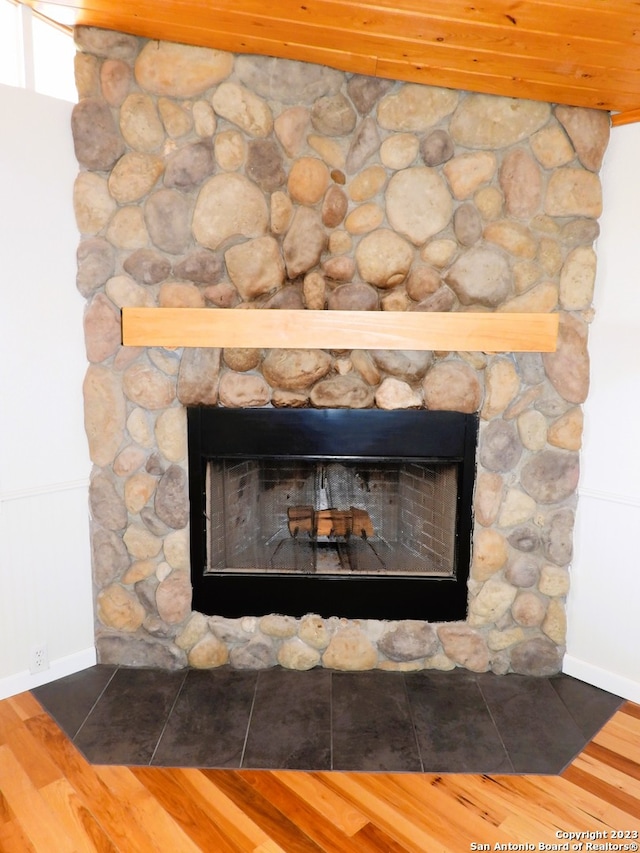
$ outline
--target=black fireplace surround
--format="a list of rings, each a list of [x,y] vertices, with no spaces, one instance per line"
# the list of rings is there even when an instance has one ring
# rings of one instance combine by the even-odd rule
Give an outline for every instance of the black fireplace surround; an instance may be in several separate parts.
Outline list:
[[[310,613],[326,617],[365,618],[386,620],[415,619],[436,622],[466,620],[478,423],[477,415],[443,411],[411,410],[295,409],[228,409],[217,407],[193,407],[188,409],[189,476],[192,609],[205,614],[229,617],[257,616],[275,613],[297,617]],[[341,573],[304,571],[298,573],[256,568],[211,571],[209,550],[211,546],[207,517],[212,511],[208,467],[221,461],[269,460],[270,469],[290,465],[297,460],[364,465],[367,472],[375,465],[429,464],[455,466],[457,489],[454,500],[455,526],[451,565],[446,573],[416,573],[349,571]]]

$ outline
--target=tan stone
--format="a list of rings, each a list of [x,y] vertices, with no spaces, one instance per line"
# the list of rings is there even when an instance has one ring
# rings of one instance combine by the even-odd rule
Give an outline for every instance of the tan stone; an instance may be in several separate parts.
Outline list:
[[[269,636],[283,639],[292,637],[296,635],[298,625],[295,618],[278,614],[270,614],[261,618],[259,624],[260,631]]]
[[[216,89],[212,98],[212,104],[216,113],[239,127],[252,137],[262,138],[268,136],[273,127],[273,119],[270,108],[266,102],[252,91],[234,82],[223,82]]]
[[[516,222],[505,220],[490,223],[485,227],[483,235],[486,241],[496,244],[515,257],[531,259],[536,257],[538,249],[537,242],[528,228]]]
[[[518,219],[527,219],[537,212],[541,201],[542,187],[541,173],[538,165],[525,148],[515,148],[506,153],[501,166],[499,177],[505,200],[505,205],[509,215]]]
[[[566,596],[569,590],[570,584],[570,578],[568,569],[548,564],[542,567],[538,584],[539,591],[545,595],[552,597],[557,597]]]
[[[480,472],[477,477],[474,503],[475,517],[479,524],[488,527],[495,522],[501,504],[504,485],[502,477],[498,474],[493,472]]]
[[[375,363],[368,352],[364,350],[354,350],[351,355],[351,358],[354,368],[370,386],[376,386],[381,380],[381,375]]]
[[[292,350],[270,350],[263,362],[263,374],[271,386],[280,388],[284,390],[299,391],[310,387],[329,372],[331,365],[331,358],[328,353],[320,350]]]
[[[386,377],[376,391],[375,396],[376,405],[381,409],[392,410],[397,409],[418,408],[422,406],[422,397],[407,383],[393,377]]]
[[[158,110],[165,129],[168,135],[173,138],[179,138],[186,135],[193,127],[194,122],[191,114],[179,104],[167,98],[158,98]]]
[[[487,646],[481,634],[464,624],[450,623],[438,627],[437,632],[447,656],[459,665],[476,672],[486,672],[489,668],[489,658]]]
[[[189,537],[188,528],[174,531],[167,535],[164,539],[163,547],[165,559],[173,569],[180,569],[185,570],[189,569],[190,564]]]
[[[533,517],[537,507],[536,502],[528,495],[516,488],[512,488],[508,490],[501,508],[498,520],[498,526],[502,528],[515,526],[524,523]]]
[[[564,606],[559,600],[555,599],[549,602],[546,616],[542,625],[542,630],[552,641],[558,645],[562,645],[566,643],[567,620]]]
[[[599,110],[559,105],[555,109],[555,116],[562,124],[572,142],[579,159],[584,167],[595,172],[599,171],[609,139],[611,121],[608,112]]]
[[[123,537],[124,544],[131,555],[138,560],[148,560],[158,555],[162,547],[162,540],[150,532],[147,528],[137,524],[130,524]]]
[[[319,650],[325,649],[329,644],[331,637],[331,632],[321,617],[314,614],[308,614],[301,619],[299,624],[298,633],[299,638],[307,645]]]
[[[109,191],[115,200],[122,205],[138,201],[148,194],[155,184],[165,168],[162,159],[156,155],[132,151],[124,154],[118,161],[112,170],[108,180]]]
[[[118,308],[129,307],[157,307],[152,293],[149,289],[137,284],[128,275],[119,275],[113,277],[108,280],[105,286],[105,290],[108,297]]]
[[[156,604],[160,618],[171,625],[182,622],[188,617],[191,610],[191,598],[192,594],[190,578],[187,571],[174,571],[158,585],[156,592]]]
[[[275,119],[274,126],[275,132],[282,146],[289,157],[294,158],[298,156],[305,141],[306,134],[310,119],[309,110],[303,106],[295,106],[285,110]]]
[[[455,669],[456,667],[455,663],[443,653],[439,653],[437,654],[425,659],[424,664],[424,669],[433,669],[441,671],[450,671]]]
[[[84,423],[89,445],[90,459],[100,467],[105,467],[113,461],[123,439],[126,412],[124,399],[118,378],[108,368],[93,365],[88,368],[83,386],[84,402]]]
[[[143,507],[147,504],[154,492],[157,484],[157,479],[151,475],[145,472],[139,472],[134,474],[126,481],[124,489],[125,503],[128,511],[133,515],[138,514]]]
[[[585,401],[589,385],[589,357],[587,347],[588,329],[584,321],[575,315],[562,312],[560,318],[556,352],[544,353],[542,357],[546,373],[557,392],[568,402],[577,404]]]
[[[401,236],[389,229],[379,229],[369,234],[362,239],[356,249],[356,261],[359,273],[363,280],[371,284],[384,288],[393,287],[403,282],[410,268],[413,257],[412,247]]]
[[[573,159],[574,151],[566,135],[558,125],[549,125],[532,136],[530,143],[534,154],[542,166],[547,169],[554,169],[565,165]]]
[[[482,587],[479,592],[470,602],[468,624],[474,627],[495,623],[509,610],[515,598],[517,591],[513,586],[496,577],[491,577]]]
[[[379,670],[390,672],[415,672],[423,670],[425,668],[423,659],[410,661],[399,661],[383,660],[379,662],[376,668]]]
[[[377,111],[379,124],[386,129],[397,131],[412,131],[423,132],[430,129],[446,116],[451,114],[457,105],[459,96],[455,90],[415,84],[404,84],[397,92],[386,96],[379,102]]]
[[[169,376],[177,376],[180,364],[180,357],[175,351],[153,347],[148,350],[149,359],[154,366]]]
[[[596,255],[594,249],[590,246],[579,246],[572,250],[567,257],[560,276],[560,304],[565,311],[580,310],[589,307],[592,302],[596,272]]]
[[[562,449],[578,451],[582,446],[583,414],[581,407],[573,407],[549,426],[547,437],[549,444]]]
[[[557,287],[553,282],[545,281],[528,290],[520,295],[508,300],[497,308],[498,312],[517,313],[548,313],[554,310],[558,302],[558,291]]]
[[[203,308],[205,303],[203,295],[199,288],[192,284],[187,282],[167,282],[161,285],[158,298],[158,303],[160,307],[173,308]]]
[[[120,108],[120,130],[129,147],[140,152],[149,153],[159,148],[165,139],[164,128],[153,100],[146,94],[139,92],[134,92],[127,96]]]
[[[426,408],[434,410],[447,410],[471,413],[478,411],[482,401],[482,389],[475,372],[470,366],[464,363],[455,361],[443,361],[435,364],[428,372],[423,381],[423,391]]]
[[[515,621],[520,625],[524,627],[533,627],[541,625],[544,619],[546,611],[546,603],[540,596],[533,592],[520,592],[516,598],[512,607],[512,614]]]
[[[514,364],[510,359],[500,358],[491,362],[485,372],[485,398],[481,413],[483,419],[488,420],[502,413],[517,394],[520,388],[520,380]]]
[[[495,155],[489,152],[476,152],[457,156],[443,165],[443,170],[453,193],[457,199],[466,199],[473,195],[482,185],[490,182],[494,176],[497,168],[497,161]]]
[[[133,403],[147,409],[163,409],[168,407],[175,398],[175,382],[150,365],[142,363],[136,363],[126,370],[123,379],[123,388],[126,395]]]
[[[305,303],[307,308],[313,310],[320,310],[324,309],[326,302],[326,285],[324,277],[319,272],[311,272],[305,276],[303,284],[303,292]]]
[[[377,204],[373,203],[361,205],[353,210],[347,217],[345,221],[345,227],[349,234],[355,235],[368,233],[380,227],[384,219],[384,212]]]
[[[100,87],[100,75],[97,57],[84,53],[76,53],[74,59],[74,80],[79,99],[90,97],[97,95]],[[103,86],[103,94],[108,103],[112,103],[105,93],[105,87]]]
[[[244,372],[255,369],[260,363],[262,358],[262,350],[251,348],[225,348],[223,352],[223,356],[225,364],[234,371]]]
[[[288,195],[281,191],[277,191],[271,194],[270,209],[271,231],[275,234],[285,234],[293,216],[293,205]]]
[[[156,571],[158,565],[153,561],[149,560],[135,561],[122,577],[122,583],[128,585],[132,585],[153,575]]]
[[[550,115],[550,105],[546,103],[480,94],[471,94],[462,100],[450,123],[450,132],[455,142],[462,146],[471,148],[496,149],[512,145],[530,136],[546,124]]]
[[[128,477],[143,465],[146,459],[146,454],[143,449],[134,445],[129,445],[120,452],[116,457],[113,464],[114,473],[118,476],[123,477]]]
[[[227,646],[212,634],[208,633],[193,646],[188,654],[188,660],[189,666],[198,669],[206,669],[219,667],[224,665],[228,662],[229,656],[229,652]]]
[[[433,240],[429,242],[421,249],[420,256],[423,261],[432,265],[438,269],[442,269],[450,264],[457,250],[457,245],[456,241],[447,238]]]
[[[488,186],[484,186],[477,190],[473,197],[474,203],[484,221],[492,221],[498,219],[502,214],[504,199],[502,193],[496,187]]]
[[[384,140],[380,147],[380,158],[383,165],[387,168],[395,171],[407,168],[414,162],[418,154],[419,148],[419,140],[417,136],[411,133],[400,133],[390,136]]]
[[[240,408],[261,407],[267,405],[270,400],[270,389],[262,376],[252,374],[238,373],[231,371],[225,371],[221,377],[219,387],[219,396],[221,404],[230,408]]]
[[[74,211],[78,230],[83,234],[96,234],[104,228],[113,215],[116,208],[116,203],[109,191],[107,180],[99,175],[86,171],[80,173],[75,181],[73,191],[73,199]]]
[[[483,581],[488,579],[504,566],[508,557],[508,546],[504,537],[496,530],[488,528],[475,531],[471,575],[476,580]]]
[[[115,309],[111,301],[103,293],[97,293],[90,302],[85,312],[83,320],[87,360],[94,363],[103,361],[116,353],[121,345],[121,325],[120,314]]]
[[[581,169],[567,167],[554,171],[549,180],[544,205],[545,214],[558,217],[577,216],[599,218],[602,212],[602,190],[598,176],[591,172]]]
[[[204,139],[210,139],[214,135],[217,125],[216,117],[212,107],[209,103],[203,100],[197,100],[193,105],[192,112],[194,123],[194,129],[197,136]]]
[[[284,282],[285,272],[284,262],[277,241],[272,236],[265,236],[234,245],[226,251],[224,257],[229,276],[242,297],[247,301],[269,292],[280,286]]]
[[[489,632],[487,638],[488,646],[491,650],[496,651],[503,650],[523,640],[525,635],[521,627],[516,627],[504,630],[500,630],[494,629]]]
[[[329,138],[315,134],[312,134],[307,137],[307,141],[310,147],[319,154],[322,159],[326,163],[332,168],[343,169],[345,168],[347,153],[345,141]]]
[[[277,660],[279,665],[287,669],[302,671],[310,670],[319,664],[321,660],[320,653],[315,649],[310,648],[298,638],[295,637],[282,643],[277,653]]]
[[[353,178],[348,188],[348,192],[351,199],[355,202],[360,202],[365,201],[378,194],[386,182],[387,178],[387,172],[381,165],[373,165],[365,169]]]
[[[408,239],[415,245],[421,245],[429,238],[434,236],[448,225],[452,218],[453,208],[451,197],[445,183],[436,169],[425,167],[413,167],[395,173],[388,183],[385,196],[387,218],[392,228]]]
[[[150,448],[153,443],[153,434],[152,427],[149,421],[149,414],[144,408],[134,408],[126,420],[127,429],[133,440],[144,447]]]
[[[192,614],[183,630],[176,636],[175,641],[176,645],[182,650],[187,651],[193,647],[196,643],[207,635],[208,629],[208,621],[206,616],[197,612],[192,613]]]
[[[106,234],[108,240],[117,248],[128,250],[133,250],[146,247],[149,241],[149,236],[144,218],[143,210],[137,206],[126,206],[118,210],[110,221]]]
[[[400,288],[396,288],[381,297],[381,304],[382,310],[389,311],[403,311],[408,310],[412,302],[406,291]]]
[[[214,141],[214,155],[219,167],[226,171],[235,171],[241,167],[245,161],[247,152],[247,146],[244,137],[239,131],[233,130],[225,130],[217,134]]]
[[[265,233],[268,225],[268,210],[262,191],[244,176],[233,173],[225,173],[211,178],[203,185],[196,202],[193,218],[193,235],[199,243],[208,248],[215,249],[231,236],[258,237]]]
[[[521,413],[517,419],[518,432],[522,443],[525,448],[534,452],[543,449],[547,440],[547,420],[541,412],[532,409]]]
[[[221,51],[164,41],[150,41],[142,49],[135,63],[135,77],[141,88],[157,95],[179,98],[191,98],[204,92],[224,79],[231,73],[233,66],[233,55]]]
[[[119,585],[113,584],[99,592],[96,601],[98,618],[104,626],[126,632],[134,632],[141,626],[146,614],[144,608],[132,594]]]
[[[328,168],[321,160],[311,157],[302,157],[294,163],[290,171],[287,187],[289,193],[293,200],[306,205],[314,205],[322,199],[329,185],[330,177]]]
[[[377,651],[364,632],[356,625],[341,628],[334,634],[322,657],[323,666],[327,668],[344,671],[358,671],[371,669],[376,666],[378,659]]]

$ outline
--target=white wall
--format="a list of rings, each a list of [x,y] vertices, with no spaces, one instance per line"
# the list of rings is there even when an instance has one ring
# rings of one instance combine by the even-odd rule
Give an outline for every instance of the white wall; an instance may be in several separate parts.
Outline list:
[[[95,663],[91,585],[87,490],[90,465],[84,431],[81,387],[86,363],[82,331],[83,300],[75,287],[77,232],[73,213],[72,194],[77,169],[70,129],[71,103],[0,85],[0,542],[0,699]],[[46,643],[50,667],[36,676],[29,673],[32,650]]]
[[[590,331],[591,385],[585,408],[585,430],[581,466],[575,552],[568,610],[568,639],[564,670],[570,674],[640,703],[640,221],[638,214],[640,199],[640,123],[613,129],[602,173],[604,208],[597,247],[598,265],[595,299],[596,315]]]

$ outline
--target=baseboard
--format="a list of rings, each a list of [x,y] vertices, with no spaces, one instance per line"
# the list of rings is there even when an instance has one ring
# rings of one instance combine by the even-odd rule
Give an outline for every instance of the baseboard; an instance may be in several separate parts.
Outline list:
[[[96,664],[97,660],[96,650],[93,646],[79,652],[51,661],[48,669],[33,675],[28,670],[0,679],[0,700],[26,691],[90,667]]]
[[[569,655],[565,655],[562,668],[564,673],[626,699],[640,704],[640,681],[635,681],[627,677],[611,672]]]

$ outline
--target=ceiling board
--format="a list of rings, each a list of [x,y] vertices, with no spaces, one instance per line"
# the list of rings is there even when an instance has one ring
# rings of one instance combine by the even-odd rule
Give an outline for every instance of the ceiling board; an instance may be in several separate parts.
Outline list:
[[[57,0],[22,0],[36,10],[59,23],[94,26],[159,39],[201,45],[235,52],[269,55],[324,64],[347,71],[480,92],[630,113],[613,120],[617,125],[636,118],[640,107],[640,3],[633,0],[426,0],[270,0],[180,0]]]

